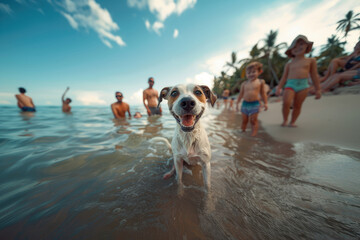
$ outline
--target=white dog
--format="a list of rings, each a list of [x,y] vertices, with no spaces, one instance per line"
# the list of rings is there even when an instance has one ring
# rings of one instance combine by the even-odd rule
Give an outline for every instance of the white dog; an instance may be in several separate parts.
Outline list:
[[[206,190],[210,189],[211,166],[210,168],[211,150],[207,134],[205,130],[201,125],[199,120],[204,112],[208,98],[212,106],[213,106],[217,98],[216,97],[207,86],[202,86],[191,84],[187,85],[177,85],[173,87],[166,87],[161,90],[159,101],[159,105],[163,98],[168,101],[168,105],[170,112],[174,117],[178,124],[176,125],[175,132],[171,145],[173,154],[174,164],[173,169],[164,175],[164,180],[172,176],[176,169],[177,180],[180,187],[182,187],[182,177],[184,160],[189,165],[201,164]],[[153,140],[164,140],[170,147],[170,143],[164,138],[157,137]]]

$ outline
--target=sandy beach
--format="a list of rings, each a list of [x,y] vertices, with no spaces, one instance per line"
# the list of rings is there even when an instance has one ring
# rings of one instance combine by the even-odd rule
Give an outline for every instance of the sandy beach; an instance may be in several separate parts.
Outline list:
[[[311,96],[307,97],[303,105],[301,114],[297,121],[298,128],[281,127],[282,119],[282,112],[281,114],[282,103],[280,97],[278,102],[269,103],[269,111],[264,111],[259,114],[259,118],[264,129],[272,136],[279,141],[292,143],[299,142],[317,142],[326,144],[339,146],[352,149],[360,149],[360,137],[359,128],[360,118],[359,103],[360,101],[359,86],[354,87],[338,89],[333,93],[323,95],[320,101]]]

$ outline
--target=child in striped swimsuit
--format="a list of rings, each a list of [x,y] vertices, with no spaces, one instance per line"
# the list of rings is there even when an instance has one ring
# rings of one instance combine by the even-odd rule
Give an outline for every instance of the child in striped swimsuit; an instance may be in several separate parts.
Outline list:
[[[302,104],[307,96],[309,89],[308,78],[311,77],[316,90],[316,99],[321,98],[321,93],[316,62],[315,58],[306,58],[305,54],[310,52],[313,44],[313,42],[308,41],[307,36],[300,35],[294,39],[290,47],[287,49],[286,54],[291,58],[290,62],[286,64],[282,78],[277,87],[276,94],[279,95],[284,86],[283,99],[283,106],[282,110],[283,118],[283,122],[280,126],[286,126],[288,121],[288,117],[291,105],[293,104],[292,117],[289,126],[292,127],[296,127],[295,123],[300,113]]]

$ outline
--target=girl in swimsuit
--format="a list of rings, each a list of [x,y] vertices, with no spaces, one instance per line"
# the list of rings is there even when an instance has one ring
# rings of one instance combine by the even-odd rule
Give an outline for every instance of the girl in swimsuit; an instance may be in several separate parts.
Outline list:
[[[277,87],[276,95],[280,95],[281,90],[285,86],[283,97],[283,106],[282,110],[283,118],[283,122],[280,126],[286,126],[288,121],[288,117],[291,105],[293,103],[292,117],[289,126],[292,127],[296,127],[295,123],[300,114],[302,105],[308,93],[309,86],[308,82],[308,78],[310,75],[316,89],[316,99],[320,99],[321,94],[317,69],[316,60],[313,58],[306,58],[305,54],[310,52],[313,42],[308,41],[307,36],[300,35],[295,38],[291,45],[285,53],[291,58],[292,58],[290,62],[286,64],[283,75],[279,84]]]

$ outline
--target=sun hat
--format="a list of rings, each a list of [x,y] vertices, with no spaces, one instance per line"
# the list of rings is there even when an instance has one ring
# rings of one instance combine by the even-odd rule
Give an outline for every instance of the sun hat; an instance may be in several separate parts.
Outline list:
[[[302,39],[307,45],[308,45],[306,50],[305,53],[309,53],[311,51],[313,44],[313,42],[309,41],[306,36],[302,35],[298,35],[293,41],[290,46],[286,51],[285,54],[291,58],[292,57],[294,57],[291,52],[291,51],[295,46],[298,40]]]

